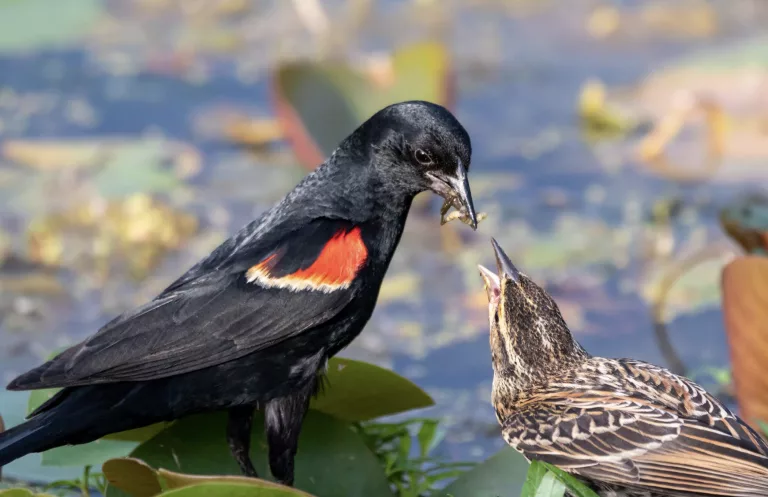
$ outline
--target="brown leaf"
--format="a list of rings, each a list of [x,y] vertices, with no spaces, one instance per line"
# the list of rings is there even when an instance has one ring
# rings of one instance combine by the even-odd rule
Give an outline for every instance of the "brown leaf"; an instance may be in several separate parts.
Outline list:
[[[278,121],[271,119],[254,119],[243,116],[233,116],[224,123],[224,134],[230,141],[242,146],[255,147],[263,147],[271,143],[283,139],[283,130],[281,125]]]
[[[309,169],[313,169],[331,154],[340,141],[356,127],[386,105],[406,100],[426,100],[442,104],[450,109],[456,96],[448,51],[442,44],[434,42],[421,42],[407,45],[385,56],[370,56],[362,63],[332,59],[316,62],[292,62],[278,66],[271,77],[271,91],[275,114],[287,141],[291,146],[300,163]]]
[[[206,482],[218,482],[245,483],[263,488],[289,491],[298,496],[313,497],[309,494],[296,489],[287,487],[283,485],[262,479],[242,476],[219,475],[213,476],[184,474],[173,472],[163,469],[158,469],[157,475],[162,478],[165,484],[168,489],[175,489]]]
[[[198,484],[211,482],[240,483],[248,484],[261,489],[285,490],[287,494],[299,497],[314,497],[307,493],[270,481],[242,476],[218,475],[193,475],[178,473],[162,469],[156,470],[140,459],[127,457],[107,460],[101,468],[110,485],[114,486],[133,497],[153,497],[162,493],[166,490],[171,490]]]
[[[742,417],[753,425],[760,421],[768,421],[768,377],[765,373],[765,366],[768,362],[768,258],[757,256],[744,256],[736,259],[725,267],[722,274],[723,310],[730,351],[735,391]]]
[[[153,497],[163,492],[154,469],[139,459],[133,458],[118,458],[108,460],[103,464],[102,469],[103,473],[109,484],[117,488],[134,497]]]
[[[2,143],[0,154],[10,161],[44,172],[93,168],[103,165],[109,158],[142,143],[142,139],[121,136],[111,138],[89,137],[84,138],[51,140],[47,139],[15,140],[8,140]],[[161,156],[173,164],[174,170],[180,178],[189,178],[201,171],[203,159],[198,149],[191,144],[175,140],[162,140],[161,145]]]

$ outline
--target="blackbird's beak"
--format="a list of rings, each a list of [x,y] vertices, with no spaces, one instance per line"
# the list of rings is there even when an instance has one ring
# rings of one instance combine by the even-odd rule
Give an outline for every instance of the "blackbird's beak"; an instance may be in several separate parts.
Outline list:
[[[491,242],[495,252],[497,266],[498,276],[501,279],[507,278],[518,283],[520,278],[520,273],[502,249],[494,238],[491,238]]]
[[[448,221],[444,218],[452,206],[456,208],[469,225],[476,231],[477,225],[477,217],[473,203],[467,175],[467,171],[461,160],[457,158],[457,166],[455,172],[451,176],[440,172],[428,172],[427,174],[432,181],[430,188],[445,199],[441,211],[441,224],[445,224]]]

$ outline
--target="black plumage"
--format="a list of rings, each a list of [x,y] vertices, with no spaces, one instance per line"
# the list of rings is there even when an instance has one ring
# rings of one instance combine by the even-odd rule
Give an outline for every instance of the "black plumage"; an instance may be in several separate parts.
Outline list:
[[[264,408],[271,472],[277,480],[292,485],[299,430],[327,359],[349,344],[361,331],[373,311],[384,275],[399,241],[413,197],[424,190],[433,190],[458,209],[467,224],[477,225],[466,176],[471,154],[470,139],[463,127],[446,109],[431,103],[415,101],[392,105],[378,112],[343,141],[329,159],[301,181],[283,200],[221,245],[150,302],[112,320],[91,337],[12,381],[9,390],[63,387],[59,393],[35,411],[27,422],[0,434],[0,466],[26,454],[66,444],[82,444],[112,433],[205,411],[229,409],[228,441],[244,474],[256,475],[247,452],[253,408]]]

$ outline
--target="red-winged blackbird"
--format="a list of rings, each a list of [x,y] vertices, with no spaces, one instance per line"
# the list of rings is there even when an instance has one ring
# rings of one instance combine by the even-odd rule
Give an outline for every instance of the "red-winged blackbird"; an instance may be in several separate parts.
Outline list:
[[[466,176],[471,154],[470,137],[458,121],[442,106],[414,100],[392,105],[375,114],[343,141],[329,159],[301,181],[282,201],[230,238],[151,301],[112,320],[91,337],[12,381],[7,389],[16,390],[63,387],[61,391],[31,414],[31,420],[0,434],[0,466],[27,454],[67,444],[84,444],[108,434],[205,411],[229,410],[227,437],[232,454],[245,475],[256,476],[248,451],[254,407],[264,409],[271,472],[278,481],[292,485],[299,432],[311,398],[316,392],[327,360],[349,344],[361,331],[373,312],[384,276],[402,234],[412,200],[420,192],[431,189],[464,214],[464,221],[476,229],[476,217]]]
[[[697,384],[660,367],[632,359],[608,359],[590,356],[573,338],[555,302],[549,294],[516,268],[494,240],[499,275],[480,266],[489,300],[490,344],[494,373],[492,400],[505,441],[529,459],[547,462],[580,477],[603,497],[698,496],[756,497],[768,495],[768,445],[755,431]]]

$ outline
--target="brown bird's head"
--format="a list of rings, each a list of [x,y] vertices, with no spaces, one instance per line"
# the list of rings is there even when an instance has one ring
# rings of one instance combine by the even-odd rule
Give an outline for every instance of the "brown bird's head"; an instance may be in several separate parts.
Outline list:
[[[506,393],[514,396],[531,387],[545,383],[552,374],[566,369],[587,358],[587,354],[573,338],[554,300],[548,293],[515,267],[496,241],[491,239],[495,251],[498,274],[479,265],[489,302],[490,342],[495,379],[493,383],[504,382],[511,391]]]

